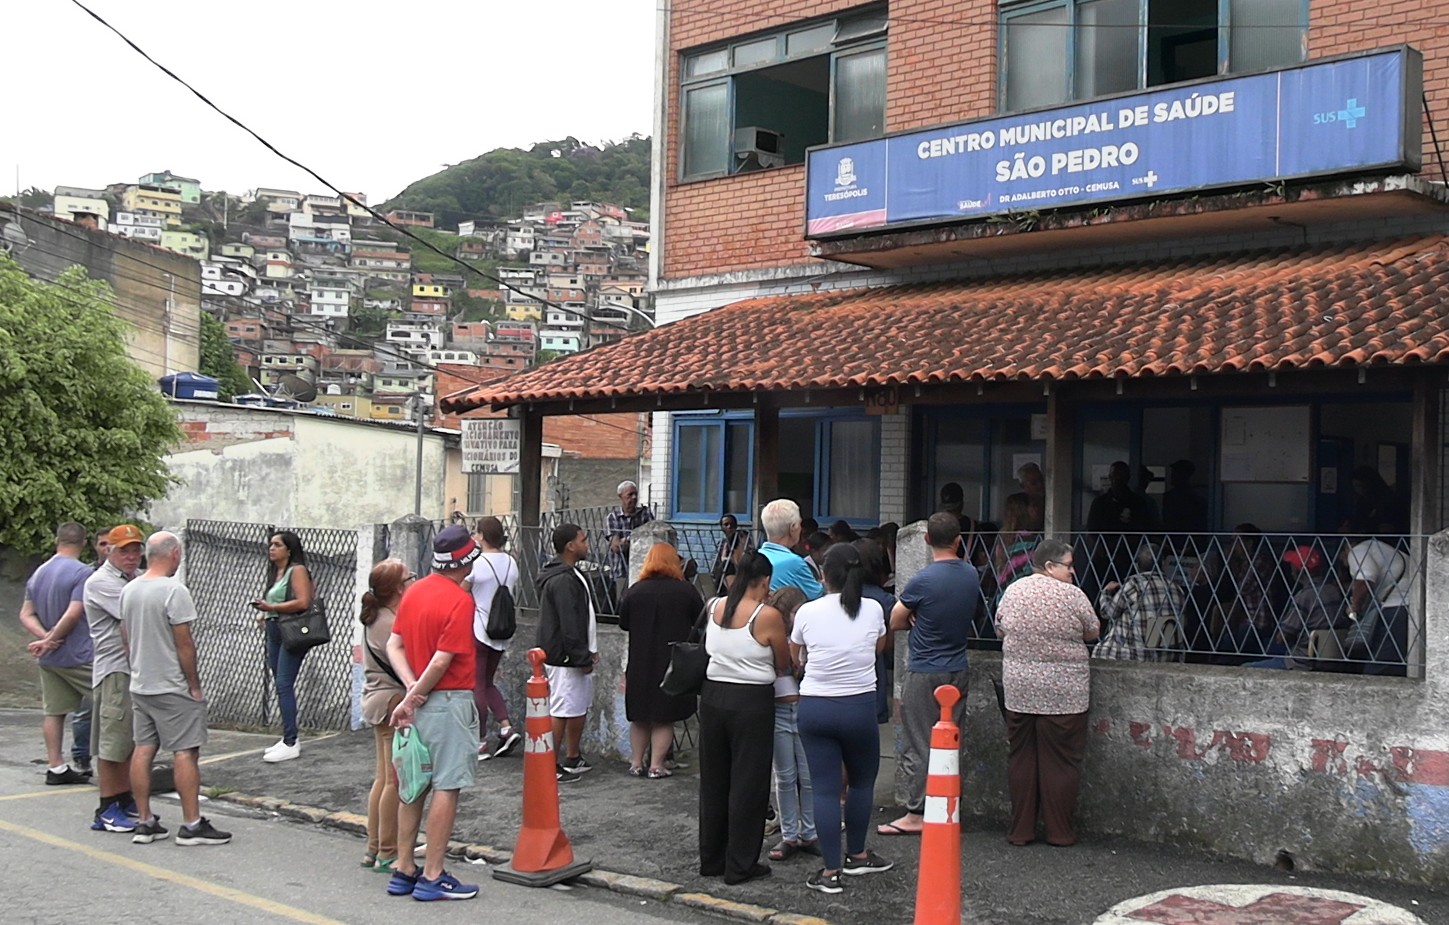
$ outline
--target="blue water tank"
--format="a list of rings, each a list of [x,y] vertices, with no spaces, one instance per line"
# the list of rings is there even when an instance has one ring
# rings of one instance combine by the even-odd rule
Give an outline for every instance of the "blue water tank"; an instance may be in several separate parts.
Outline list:
[[[219,384],[217,380],[194,372],[182,372],[161,377],[158,381],[163,394],[176,399],[204,400],[215,401],[219,400]]]

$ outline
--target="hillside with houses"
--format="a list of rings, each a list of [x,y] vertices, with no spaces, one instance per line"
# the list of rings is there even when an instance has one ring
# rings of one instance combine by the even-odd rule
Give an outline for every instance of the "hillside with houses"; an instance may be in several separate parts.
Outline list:
[[[621,203],[583,199],[534,201],[507,218],[476,217],[441,228],[438,213],[391,205],[378,221],[364,193],[323,194],[260,186],[240,196],[204,190],[199,180],[163,171],[99,189],[59,186],[47,205],[55,217],[86,224],[195,259],[201,264],[202,310],[221,322],[239,365],[260,388],[241,402],[302,406],[322,413],[374,420],[414,420],[418,406],[428,410],[435,403],[440,372],[452,382],[480,382],[618,339],[631,330],[652,326],[652,307],[646,294],[648,226]]]

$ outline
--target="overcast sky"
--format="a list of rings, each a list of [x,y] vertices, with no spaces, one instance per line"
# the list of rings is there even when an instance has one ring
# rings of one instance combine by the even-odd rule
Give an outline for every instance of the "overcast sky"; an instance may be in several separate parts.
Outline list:
[[[247,0],[227,4],[176,0],[83,0],[154,58],[279,148],[345,190],[363,192],[377,204],[415,180],[487,151],[572,135],[592,144],[651,132],[655,0],[407,0]],[[18,169],[20,187],[101,186],[164,170],[199,179],[204,189],[238,193],[261,185],[323,192],[316,183],[205,106],[68,0],[0,0],[0,93],[0,193],[13,193]]]

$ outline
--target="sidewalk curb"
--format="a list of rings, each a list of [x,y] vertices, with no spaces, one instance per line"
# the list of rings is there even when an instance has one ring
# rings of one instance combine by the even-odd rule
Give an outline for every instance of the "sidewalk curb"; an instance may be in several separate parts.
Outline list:
[[[707,893],[687,892],[683,885],[661,880],[601,869],[596,869],[577,878],[581,883],[613,892],[696,909],[740,921],[770,925],[831,925],[827,920],[718,897]],[[263,796],[234,792],[220,795],[216,799],[252,809],[275,813],[288,819],[337,829],[360,835],[366,834],[366,818],[356,813],[330,810]],[[502,865],[511,861],[512,853],[489,845],[449,842],[448,856],[471,860],[482,859],[490,865]]]

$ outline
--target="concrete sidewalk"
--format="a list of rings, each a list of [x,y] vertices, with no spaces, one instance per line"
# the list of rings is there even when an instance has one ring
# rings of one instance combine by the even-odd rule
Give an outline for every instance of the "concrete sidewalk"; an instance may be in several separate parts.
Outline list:
[[[560,787],[563,824],[579,855],[601,869],[662,880],[721,898],[824,919],[833,923],[898,923],[911,921],[916,881],[918,839],[870,837],[868,846],[897,863],[893,872],[850,880],[845,893],[830,897],[807,890],[802,883],[817,861],[805,855],[774,866],[774,877],[734,887],[697,875],[697,772],[692,768],[660,782],[630,777],[623,764],[599,761],[581,782]],[[1411,911],[1428,922],[1449,922],[1449,895],[1424,888],[1356,878],[1275,870],[1179,848],[1084,834],[1080,844],[1067,850],[1038,845],[1009,849],[1001,831],[967,821],[963,838],[964,922],[1010,925],[1080,925],[1092,922],[1118,902],[1155,891],[1196,884],[1231,883],[1312,886],[1364,894]],[[212,752],[204,771],[204,785],[331,810],[363,813],[374,761],[372,733],[367,731],[304,741],[301,759],[276,765],[262,763],[259,752],[275,738],[226,732]],[[476,787],[462,794],[455,839],[511,851],[521,820],[522,761],[516,756],[480,763]],[[881,807],[875,821],[894,819],[896,807]]]

